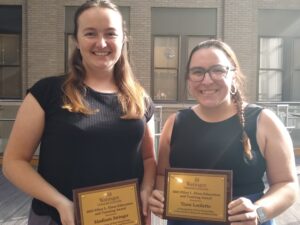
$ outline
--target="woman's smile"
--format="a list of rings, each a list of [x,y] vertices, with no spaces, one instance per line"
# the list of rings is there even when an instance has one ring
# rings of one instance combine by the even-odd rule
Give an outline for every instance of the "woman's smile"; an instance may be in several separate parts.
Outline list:
[[[93,53],[97,56],[107,56],[112,52],[110,51],[93,51]]]
[[[216,93],[217,93],[217,89],[211,89],[207,90],[200,90],[200,93],[203,95],[212,95]]]

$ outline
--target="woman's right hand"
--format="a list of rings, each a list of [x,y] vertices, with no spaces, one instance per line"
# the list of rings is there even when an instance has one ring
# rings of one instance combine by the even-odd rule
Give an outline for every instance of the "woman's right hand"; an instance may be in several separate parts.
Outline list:
[[[66,198],[62,201],[60,201],[56,208],[58,211],[60,216],[61,222],[64,225],[75,225],[74,206],[73,202]]]
[[[151,196],[150,196],[148,201],[150,210],[157,216],[161,218],[163,218],[162,217],[164,210],[164,196],[163,191],[157,190],[153,190]]]

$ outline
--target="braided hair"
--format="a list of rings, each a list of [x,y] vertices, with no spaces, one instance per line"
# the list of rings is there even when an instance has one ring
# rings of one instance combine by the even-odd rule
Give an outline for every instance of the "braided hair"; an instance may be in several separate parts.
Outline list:
[[[241,124],[243,129],[242,132],[242,140],[244,151],[245,156],[249,159],[251,160],[253,157],[251,149],[251,145],[250,140],[245,130],[245,121],[243,104],[243,100],[239,90],[237,89],[235,93],[231,93],[231,97],[234,101],[236,104],[238,115],[240,123]]]

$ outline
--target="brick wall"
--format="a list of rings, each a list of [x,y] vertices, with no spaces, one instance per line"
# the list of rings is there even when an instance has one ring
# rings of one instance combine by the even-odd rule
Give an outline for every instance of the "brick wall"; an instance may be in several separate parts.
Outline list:
[[[131,38],[130,53],[134,70],[137,76],[148,92],[150,92],[151,88],[151,7],[217,8],[218,12],[217,36],[223,39],[231,45],[236,52],[240,61],[242,68],[248,79],[247,87],[247,91],[250,101],[255,101],[256,95],[257,78],[256,74],[257,68],[257,15],[258,9],[300,9],[300,0],[225,0],[129,0],[114,0],[119,6],[130,6],[130,32]],[[25,90],[40,78],[64,72],[65,44],[64,21],[64,6],[79,5],[85,1],[81,0],[51,0],[47,1],[33,0],[22,1],[20,0],[0,0],[0,4],[14,4],[23,5],[23,28],[22,40],[23,50],[22,61],[23,89]],[[178,104],[173,108],[184,107],[184,105]]]

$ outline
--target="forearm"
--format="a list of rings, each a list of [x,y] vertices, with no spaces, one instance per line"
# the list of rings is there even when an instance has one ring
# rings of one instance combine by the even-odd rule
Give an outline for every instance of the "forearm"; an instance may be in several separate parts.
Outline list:
[[[156,177],[156,182],[155,189],[162,191],[164,191],[164,188],[165,176],[161,174],[157,174]]]
[[[262,198],[255,202],[255,205],[262,206],[268,218],[273,218],[277,216],[283,212],[291,206],[295,201],[297,197],[298,189],[298,184],[295,180],[295,182],[285,182],[279,183],[272,185],[266,193]]]
[[[150,157],[148,158],[143,160],[144,168],[144,174],[142,183],[141,188],[141,190],[146,190],[146,191],[151,193],[154,187],[155,183],[156,165],[156,161],[154,158]]]
[[[60,193],[51,185],[47,182],[37,173],[35,169],[33,169],[29,162],[21,160],[10,160],[9,162],[5,162],[3,169],[4,174],[7,178],[9,180],[16,186],[24,192],[35,198],[40,200],[53,207],[57,208],[59,204],[63,202],[68,201],[68,199]]]

